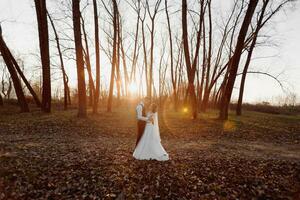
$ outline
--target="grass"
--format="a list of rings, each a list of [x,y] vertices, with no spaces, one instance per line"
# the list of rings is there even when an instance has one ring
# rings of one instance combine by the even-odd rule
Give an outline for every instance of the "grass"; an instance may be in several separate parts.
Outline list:
[[[55,111],[51,114],[44,114],[37,110],[27,113],[18,114],[18,108],[11,106],[0,108],[0,199],[113,199],[117,198],[122,199],[214,199],[252,199],[291,199],[299,197],[300,171],[300,117],[295,115],[291,116],[266,114],[250,111],[245,111],[243,116],[238,117],[231,113],[228,121],[223,122],[216,119],[218,113],[213,110],[199,114],[198,120],[191,120],[188,113],[167,111],[159,113],[160,128],[163,145],[170,154],[171,160],[166,162],[148,161],[137,161],[132,158],[136,134],[136,124],[134,114],[134,107],[121,107],[110,113],[102,112],[96,116],[91,114],[85,119],[76,118],[76,110],[62,111]]]

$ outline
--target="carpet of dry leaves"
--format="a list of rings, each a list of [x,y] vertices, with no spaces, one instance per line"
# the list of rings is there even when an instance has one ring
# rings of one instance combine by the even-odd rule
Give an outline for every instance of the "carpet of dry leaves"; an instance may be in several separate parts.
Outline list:
[[[23,114],[18,113],[15,107],[0,108],[0,199],[179,199],[300,199],[300,116],[271,115],[254,112],[246,112],[241,118],[231,115],[229,120],[225,122],[216,120],[216,113],[212,111],[200,115],[199,119],[191,120],[188,115],[181,112],[164,112],[159,114],[162,143],[170,155],[170,161],[163,162],[153,161],[136,161],[132,157],[136,134],[136,127],[134,115],[134,108],[125,107],[111,113],[102,112],[98,115],[89,114],[88,119],[80,119],[76,117],[76,110],[64,111],[55,111],[51,114],[43,114],[39,111]]]

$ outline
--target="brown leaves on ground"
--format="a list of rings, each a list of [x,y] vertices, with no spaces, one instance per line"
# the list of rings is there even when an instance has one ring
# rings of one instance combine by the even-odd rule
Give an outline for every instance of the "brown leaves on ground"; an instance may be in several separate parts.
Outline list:
[[[136,127],[134,115],[134,108],[121,108],[118,112],[90,115],[88,119],[77,119],[75,110],[67,111],[58,111],[48,115],[37,112],[22,114],[10,112],[1,107],[0,115],[0,199],[178,199],[298,199],[300,190],[300,117],[272,115],[250,112],[239,118],[231,116],[229,121],[225,122],[218,121],[214,112],[200,115],[200,119],[192,121],[186,114],[167,112],[159,113],[162,142],[172,159],[166,162],[148,161],[136,161],[132,157],[136,134]]]

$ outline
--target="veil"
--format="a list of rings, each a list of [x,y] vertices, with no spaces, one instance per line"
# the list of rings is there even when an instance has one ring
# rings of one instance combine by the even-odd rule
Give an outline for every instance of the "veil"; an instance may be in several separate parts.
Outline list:
[[[153,114],[154,122],[154,126],[153,130],[154,128],[153,132],[155,136],[158,140],[159,141],[161,141],[159,128],[158,123],[158,116],[157,112]]]

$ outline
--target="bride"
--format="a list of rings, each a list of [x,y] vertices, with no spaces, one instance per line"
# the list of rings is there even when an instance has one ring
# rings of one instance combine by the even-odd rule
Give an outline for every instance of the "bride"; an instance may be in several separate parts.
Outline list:
[[[151,112],[147,112],[147,117],[153,119],[152,122],[147,122],[145,127],[144,132],[133,153],[133,157],[139,160],[145,160],[154,159],[160,161],[162,161],[169,160],[169,156],[167,152],[166,152],[161,143],[161,141],[158,123],[157,110],[157,105],[152,103],[151,108]]]

